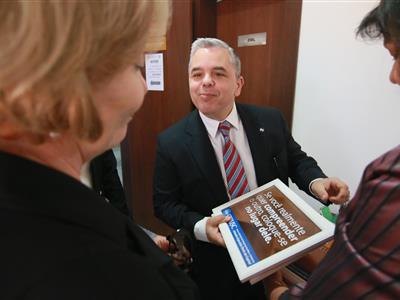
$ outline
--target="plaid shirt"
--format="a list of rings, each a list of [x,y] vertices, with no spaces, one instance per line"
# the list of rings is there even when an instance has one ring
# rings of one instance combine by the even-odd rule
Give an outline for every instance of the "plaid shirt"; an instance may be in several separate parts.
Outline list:
[[[372,162],[365,170],[360,185],[356,194],[348,207],[342,211],[337,223],[334,244],[325,258],[314,272],[305,286],[295,285],[279,299],[339,299],[343,300],[352,299],[400,299],[400,145]]]

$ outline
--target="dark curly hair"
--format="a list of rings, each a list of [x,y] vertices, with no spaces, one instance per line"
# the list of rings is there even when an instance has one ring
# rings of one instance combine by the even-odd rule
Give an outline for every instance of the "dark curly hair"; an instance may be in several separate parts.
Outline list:
[[[377,39],[382,37],[386,40],[395,42],[398,47],[400,47],[400,0],[381,0],[378,6],[367,14],[361,22],[357,30],[357,34],[363,38]]]

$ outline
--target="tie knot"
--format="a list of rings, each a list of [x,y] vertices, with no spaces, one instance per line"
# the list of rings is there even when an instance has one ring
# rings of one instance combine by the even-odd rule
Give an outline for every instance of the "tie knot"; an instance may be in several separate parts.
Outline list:
[[[224,121],[219,124],[219,129],[224,138],[229,137],[229,132],[232,126],[228,121]]]

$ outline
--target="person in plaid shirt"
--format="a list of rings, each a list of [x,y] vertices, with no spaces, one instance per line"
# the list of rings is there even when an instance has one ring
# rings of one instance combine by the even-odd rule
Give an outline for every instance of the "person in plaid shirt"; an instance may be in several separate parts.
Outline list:
[[[293,286],[289,289],[283,286],[278,274],[264,280],[265,288],[271,299],[366,299],[400,299],[400,240],[398,236],[400,229],[400,145],[371,162],[365,170],[358,190],[349,206],[342,210],[337,223],[334,244],[325,258],[314,272],[306,284]],[[390,76],[391,83],[400,84],[400,0],[382,0],[379,5],[368,14],[362,21],[358,29],[358,35],[364,38],[383,38],[385,47],[393,57],[394,61]]]

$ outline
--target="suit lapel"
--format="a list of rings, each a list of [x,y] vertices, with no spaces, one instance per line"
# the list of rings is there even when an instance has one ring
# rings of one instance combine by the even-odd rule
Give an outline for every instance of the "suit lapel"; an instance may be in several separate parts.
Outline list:
[[[268,130],[258,118],[254,113],[252,113],[242,105],[238,103],[236,103],[238,113],[244,127],[249,144],[252,155],[257,181],[258,186],[259,186],[273,179],[271,172],[274,167],[270,148],[267,142],[267,138]]]
[[[190,153],[192,153],[198,167],[203,175],[206,179],[215,198],[210,201],[215,201],[214,206],[224,203],[229,200],[219,166],[213,148],[209,139],[207,131],[196,109],[191,115],[187,125],[186,132],[188,136],[188,145]]]
[[[101,172],[102,171],[98,166],[96,158],[92,160],[89,165],[90,176],[91,176],[92,189],[98,193],[101,194],[100,188],[101,190],[100,183],[100,179],[102,175]]]

